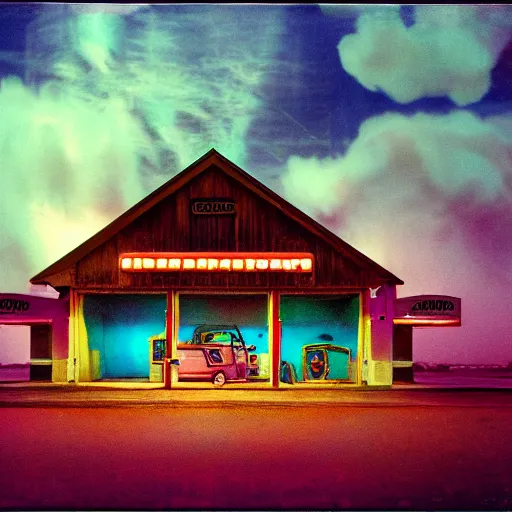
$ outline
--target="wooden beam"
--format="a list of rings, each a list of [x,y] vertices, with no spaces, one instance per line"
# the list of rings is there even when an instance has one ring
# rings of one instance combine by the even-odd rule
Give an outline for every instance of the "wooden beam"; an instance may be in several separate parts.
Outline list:
[[[279,315],[280,295],[278,291],[271,291],[269,299],[269,324],[271,331],[271,352],[272,356],[271,363],[271,379],[272,387],[277,389],[279,386],[280,378],[281,356],[281,324]]]
[[[175,291],[173,290],[168,292],[167,293],[166,325],[166,354],[164,360],[164,370],[163,368],[164,386],[167,389],[171,389],[172,385],[170,362],[174,356],[173,343],[173,335],[175,328],[174,324],[175,318]]]

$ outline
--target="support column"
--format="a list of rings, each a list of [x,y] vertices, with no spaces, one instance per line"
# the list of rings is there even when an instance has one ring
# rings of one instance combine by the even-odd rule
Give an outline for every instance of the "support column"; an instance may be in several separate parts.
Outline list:
[[[75,375],[76,382],[91,382],[91,370],[89,345],[83,310],[84,299],[84,295],[74,292],[73,311],[73,328],[75,344],[75,355],[78,369]]]
[[[164,359],[163,378],[164,376],[164,386],[167,390],[172,388],[172,368],[170,364],[171,360],[176,358],[176,351],[174,338],[175,328],[175,320],[176,316],[175,307],[175,292],[174,290],[167,293],[166,327],[166,355]]]
[[[393,334],[394,302],[396,298],[396,286],[391,284],[386,283],[379,287],[370,302],[371,324],[371,347],[369,356],[368,381],[368,385],[392,385],[392,358]]]
[[[70,296],[68,327],[69,344],[68,369],[68,381],[77,383],[79,380],[78,353],[79,355],[77,320],[76,310],[77,298],[77,292],[71,289]]]
[[[371,359],[371,327],[370,304],[370,289],[364,289],[360,295],[360,312],[359,325],[358,348],[357,371],[357,385],[365,384],[366,386],[368,379],[369,360]]]
[[[271,371],[271,379],[272,387],[276,389],[279,387],[280,377],[281,355],[281,324],[279,315],[280,297],[280,293],[276,291],[271,291],[269,295],[269,328],[271,335],[272,352]]]

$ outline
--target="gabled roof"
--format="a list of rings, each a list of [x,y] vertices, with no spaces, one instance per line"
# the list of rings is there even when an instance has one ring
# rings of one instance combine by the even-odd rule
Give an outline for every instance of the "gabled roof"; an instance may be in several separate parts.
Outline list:
[[[174,193],[213,165],[266,201],[272,204],[287,216],[300,224],[306,229],[322,239],[353,261],[375,272],[384,279],[394,284],[405,284],[401,280],[347,243],[310,217],[275,193],[242,169],[219,153],[215,149],[211,150],[118,217],[100,231],[54,263],[30,279],[30,283],[37,284],[46,283],[47,278],[67,271],[79,261],[119,232],[153,207]]]

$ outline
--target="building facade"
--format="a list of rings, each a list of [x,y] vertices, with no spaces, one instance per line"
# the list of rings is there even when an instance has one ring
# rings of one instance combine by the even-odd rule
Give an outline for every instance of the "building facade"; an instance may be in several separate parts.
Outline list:
[[[256,388],[389,386],[393,380],[393,336],[396,331],[395,313],[396,287],[404,282],[294,207],[213,149],[141,201],[87,241],[31,279],[33,285],[50,285],[61,293],[57,302],[67,304],[68,335],[53,336],[54,381],[83,382],[136,380],[173,388],[205,388],[222,385]]]

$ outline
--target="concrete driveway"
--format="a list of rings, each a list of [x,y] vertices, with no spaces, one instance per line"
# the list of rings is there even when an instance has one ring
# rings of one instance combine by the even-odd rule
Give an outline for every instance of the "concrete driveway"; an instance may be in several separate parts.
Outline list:
[[[1,509],[148,509],[240,510],[249,509],[305,509],[504,510],[512,508],[511,394],[504,393],[414,393],[408,398],[384,391],[379,403],[374,393],[362,393],[350,398],[350,402],[334,401],[313,405],[280,402],[261,404],[221,401],[198,405],[183,398],[181,405],[158,403],[155,396],[145,403],[135,391],[125,391],[124,400],[87,407],[78,406],[78,401],[61,406],[55,401],[50,407],[5,405],[0,412]],[[384,404],[383,397],[395,402]]]

